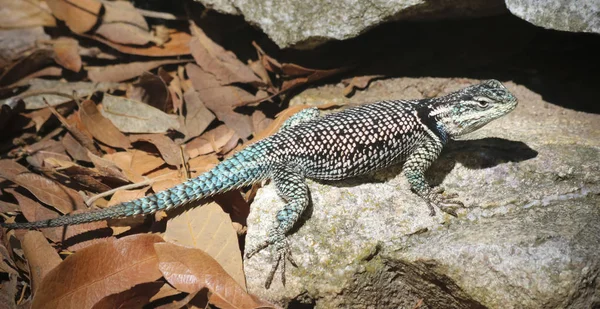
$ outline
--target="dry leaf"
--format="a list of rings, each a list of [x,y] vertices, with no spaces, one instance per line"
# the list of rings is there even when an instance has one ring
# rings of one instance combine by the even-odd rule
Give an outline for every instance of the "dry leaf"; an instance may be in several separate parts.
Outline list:
[[[50,36],[45,33],[43,27],[39,26],[37,27],[22,29],[14,29],[6,30],[0,29],[0,49],[0,68],[4,68],[11,63],[21,58],[36,47],[39,40],[50,40]],[[4,0],[17,3],[26,1],[24,1]],[[1,17],[0,20],[4,20]]]
[[[105,13],[103,14],[101,24],[95,32],[113,42],[122,44],[143,45],[158,40],[149,31],[149,27],[144,18],[135,8],[130,2],[122,1],[104,2]]]
[[[50,50],[38,50],[21,59],[10,66],[0,75],[0,86],[7,86],[12,85],[24,79],[29,75],[41,70],[41,69],[54,63],[53,56],[54,52]]]
[[[209,73],[216,77],[220,85],[227,85],[237,83],[250,84],[254,86],[265,86],[264,82],[246,65],[239,60],[234,53],[227,51],[222,47],[214,42],[198,27],[192,23],[190,31],[192,32],[193,37],[190,43],[190,47],[193,56],[197,63],[204,71]]]
[[[159,268],[165,278],[168,282],[179,290],[189,293],[193,293],[199,291],[204,288],[208,288],[211,293],[208,300],[213,304],[221,308],[255,308],[263,305],[258,302],[250,295],[232,278],[227,273],[211,256],[199,249],[188,248],[168,243],[154,244],[159,261]]]
[[[181,151],[179,146],[168,137],[164,135],[156,134],[143,134],[139,135],[135,135],[130,137],[132,142],[144,141],[153,144],[157,148],[165,162],[170,165],[177,167],[183,165]],[[183,159],[187,159],[187,153],[183,151]]]
[[[256,135],[260,132],[264,131],[273,121],[273,119],[267,118],[263,112],[259,110],[256,110],[252,115],[253,130],[253,134]]]
[[[42,220],[52,219],[60,216],[58,212],[49,209],[43,206],[38,202],[22,194],[15,190],[4,189],[9,193],[17,200],[22,213],[25,218],[30,222]],[[59,242],[62,238],[62,227],[56,227],[54,228],[50,228],[42,229],[42,233],[48,238],[55,242]]]
[[[63,146],[69,155],[75,160],[87,162],[91,162],[91,160],[87,154],[89,150],[84,147],[68,132],[61,140]]]
[[[122,53],[153,57],[166,57],[187,55],[191,54],[189,46],[191,37],[188,33],[182,32],[170,33],[170,40],[161,46],[152,45],[146,47],[123,45],[112,42],[96,35],[86,35],[84,36],[105,44]]]
[[[164,112],[168,110],[171,102],[170,97],[170,93],[166,83],[161,77],[148,72],[143,72],[138,81],[130,86],[127,91],[127,97],[133,100],[145,103],[158,109]]]
[[[166,60],[160,60],[141,62],[135,62],[98,67],[86,67],[90,80],[96,82],[119,82],[131,79],[140,76],[142,73],[164,65],[188,62],[190,60],[168,59]]]
[[[224,212],[220,206],[213,202],[202,206],[189,209],[175,217],[168,220],[166,229],[163,236],[166,241],[189,247],[201,249],[215,259],[232,278],[245,290],[246,288],[245,279],[242,267],[242,258],[237,235],[232,226],[232,222],[228,214]]]
[[[57,18],[64,21],[71,30],[76,33],[84,33],[92,29],[96,24],[102,6],[101,2],[94,0],[46,0],[47,4]]]
[[[242,89],[234,86],[221,86],[212,74],[205,72],[199,67],[193,64],[186,64],[186,70],[195,89],[197,90],[201,100],[205,105],[209,109],[216,114],[217,118],[225,123],[229,127],[236,131],[240,137],[245,138],[252,134],[252,126],[250,116],[234,112],[235,105],[243,105],[244,102],[251,101],[256,99],[253,95]]]
[[[227,125],[221,125],[216,128],[207,132],[200,136],[192,140],[185,145],[185,150],[188,154],[190,158],[195,158],[195,157],[213,152],[218,152],[232,139],[239,140],[239,136],[236,135],[235,131],[231,130]]]
[[[55,62],[65,68],[74,72],[80,72],[82,65],[82,61],[78,51],[79,47],[79,42],[71,38],[63,37],[56,40],[53,45],[54,57]]]
[[[48,242],[42,233],[38,231],[28,231],[23,238],[22,246],[24,253],[24,255],[27,259],[30,270],[32,287],[34,295],[46,274],[55,267],[62,262],[62,260],[53,247]]]
[[[185,117],[185,128],[186,140],[188,140],[199,135],[205,131],[206,129],[215,118],[214,114],[207,109],[201,101],[197,92],[192,88],[190,88],[184,92],[185,108],[186,112]]]
[[[43,92],[58,92],[70,96],[75,95],[83,97],[88,96],[97,91],[106,91],[118,88],[120,84],[114,83],[101,83],[79,82],[69,82],[53,80],[33,79],[28,81],[25,85],[29,87],[26,91],[18,95],[4,100],[0,100],[0,104],[7,104],[8,102],[17,101],[26,96],[23,100],[26,104],[26,109],[35,109],[46,108],[47,106],[46,102],[52,106],[59,105],[72,100],[70,98],[63,96],[47,94],[34,95],[32,94]]]
[[[52,15],[46,10],[42,6],[40,1],[5,0],[0,0],[0,7],[2,8],[0,11],[0,28],[6,29],[13,28],[27,28],[41,26],[52,27],[56,26],[56,21]]]
[[[131,145],[128,138],[108,119],[104,117],[102,113],[98,111],[96,104],[90,100],[86,100],[80,104],[79,115],[86,128],[92,134],[94,138],[103,143],[113,147],[126,149],[131,148]]]
[[[164,133],[171,129],[177,130],[180,124],[176,115],[170,115],[144,103],[129,99],[105,94],[103,100],[103,105],[102,114],[109,119],[123,132],[132,133]]]
[[[152,282],[161,277],[161,274],[157,267],[157,256],[153,247],[154,244],[163,241],[159,236],[150,234],[138,234],[118,239],[108,239],[100,243],[85,248],[68,257],[45,277],[34,298],[32,308],[59,308],[63,309],[76,308],[90,308],[104,297],[127,290],[138,284]]]
[[[159,167],[164,164],[164,161],[160,158],[143,151],[135,149],[127,152],[119,152],[105,155],[104,159],[112,161],[123,171],[132,182],[136,183],[144,180],[143,175]]]

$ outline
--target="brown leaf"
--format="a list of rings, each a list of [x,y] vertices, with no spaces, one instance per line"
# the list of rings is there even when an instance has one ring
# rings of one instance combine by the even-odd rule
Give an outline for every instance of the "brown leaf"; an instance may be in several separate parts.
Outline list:
[[[47,5],[51,9],[53,14],[59,19],[64,21],[71,30],[76,33],[84,33],[92,29],[96,25],[99,13],[103,5],[99,1],[93,0],[46,0]]]
[[[129,289],[119,293],[110,295],[105,297],[95,304],[92,309],[116,308],[123,309],[130,309],[137,308],[141,309],[160,291],[162,287],[168,285],[162,282],[148,282],[139,284]]]
[[[220,206],[213,202],[199,207],[194,207],[167,221],[167,226],[163,236],[165,240],[182,246],[200,249],[207,253],[245,290],[246,288],[245,279],[242,267],[242,257],[238,242],[238,238],[236,233],[232,226],[232,222],[228,214],[224,212]]]
[[[118,44],[105,39],[97,35],[86,35],[84,36],[93,39],[109,46],[122,53],[153,57],[164,57],[188,55],[192,52],[190,52],[189,43],[192,37],[187,33],[181,32],[170,33],[170,40],[161,46],[152,45],[142,47]]]
[[[29,172],[29,170],[15,161],[7,159],[4,159],[0,160],[0,178],[4,178],[9,180],[15,176],[21,173],[25,173]]]
[[[95,82],[119,82],[131,79],[139,76],[145,72],[164,65],[188,62],[190,60],[170,59],[158,60],[142,62],[135,62],[98,67],[86,67],[89,79]]]
[[[102,115],[107,118],[122,132],[135,133],[165,133],[170,129],[179,130],[180,124],[177,116],[165,113],[156,108],[144,103],[122,97],[113,96],[105,94],[103,98],[102,111]]]
[[[231,130],[227,125],[221,125],[216,128],[207,132],[196,138],[192,140],[185,145],[185,150],[188,154],[190,158],[195,158],[195,157],[213,152],[218,152],[232,139],[239,140],[239,136],[236,135],[235,131]]]
[[[121,1],[104,3],[105,12],[102,18],[101,24],[95,32],[113,42],[121,44],[144,45],[152,41],[157,42],[158,40],[149,31],[149,27],[144,18],[135,8],[131,2]]]
[[[239,60],[234,53],[227,51],[222,47],[214,42],[198,27],[192,23],[190,31],[194,35],[190,43],[190,47],[193,56],[199,66],[206,72],[214,75],[221,85],[226,85],[238,83],[250,84],[256,86],[265,86],[264,82],[246,65]]]
[[[144,141],[148,142],[152,144],[157,148],[165,162],[170,165],[177,167],[183,165],[181,151],[179,146],[168,137],[164,135],[156,134],[142,134],[140,135],[135,135],[130,137],[132,142]],[[184,152],[184,157],[188,155]]]
[[[110,239],[83,249],[68,257],[60,264],[46,275],[33,300],[32,309],[41,308],[90,308],[104,297],[127,290],[138,284],[152,282],[161,277],[161,274],[157,267],[157,256],[152,244],[164,241],[158,236],[150,234],[138,234],[125,237],[118,240]]]
[[[227,273],[217,262],[206,253],[199,249],[191,248],[187,248],[173,244],[168,243],[154,244],[159,261],[159,268],[165,278],[168,282],[179,290],[189,293],[193,293],[207,287],[212,293],[209,297],[209,301],[213,304],[221,308],[255,308],[262,305],[252,297],[239,285]]]
[[[21,29],[0,30],[0,42],[2,42],[2,48],[0,48],[0,68],[4,68],[11,63],[25,56],[30,51],[35,49],[37,45],[37,41],[44,40],[50,40],[50,36],[45,33],[43,27],[39,26],[38,27]],[[3,0],[15,3],[26,3],[26,1]],[[4,21],[4,19],[0,17],[0,20]],[[0,7],[4,7],[1,3]]]
[[[88,155],[92,161],[95,167],[101,172],[121,180],[127,182],[128,180],[127,176],[123,172],[115,163],[111,161],[95,155],[88,152]]]
[[[34,73],[53,63],[53,51],[49,50],[38,50],[16,62],[6,69],[0,76],[0,86],[6,86],[14,84],[25,78],[29,75]]]
[[[22,194],[15,190],[4,189],[9,193],[12,194],[19,204],[19,206],[24,217],[30,222],[42,220],[52,219],[60,216],[58,212],[49,209],[43,206],[38,202]],[[62,237],[62,227],[56,227],[54,228],[50,228],[42,229],[42,233],[48,238],[55,242],[59,242]]]
[[[201,100],[205,105],[209,109],[216,114],[217,118],[225,123],[229,127],[236,131],[239,136],[246,139],[252,132],[251,120],[249,116],[234,112],[234,107],[245,102],[251,101],[256,99],[253,95],[242,89],[234,86],[220,86],[219,83],[212,74],[205,72],[199,67],[193,64],[186,64],[186,70],[195,89],[197,90]]]
[[[41,201],[51,206],[64,214],[71,212],[77,209],[83,209],[85,206],[82,197],[75,191],[45,177],[32,173],[23,173],[16,176],[10,180],[25,188],[34,195]]]
[[[128,138],[115,127],[112,122],[104,117],[99,111],[95,103],[90,100],[86,100],[80,104],[79,115],[89,132],[99,141],[113,147],[126,149],[131,148],[131,145]]]
[[[61,140],[63,146],[69,155],[74,159],[78,161],[91,162],[91,160],[87,154],[89,150],[84,147],[68,132]]]
[[[184,92],[185,108],[186,112],[185,117],[185,128],[186,140],[188,140],[199,135],[205,131],[206,129],[215,118],[214,114],[205,107],[198,94],[193,88],[190,88]]]
[[[166,83],[161,77],[148,72],[143,72],[138,81],[130,86],[127,91],[127,97],[133,100],[145,103],[158,109],[165,112],[169,109],[170,101],[170,93]]]
[[[63,153],[59,153],[46,151],[38,151],[32,155],[27,157],[26,160],[29,164],[37,168],[44,169],[50,167],[44,161],[51,158],[66,161],[71,161],[70,157]]]
[[[161,158],[140,150],[134,149],[127,152],[120,152],[105,155],[104,158],[113,162],[123,171],[133,183],[144,181],[143,175],[159,167],[165,163]]]
[[[26,258],[27,258],[30,270],[33,293],[35,295],[38,288],[46,274],[55,267],[62,262],[62,260],[56,251],[48,242],[42,233],[38,231],[28,231],[23,238],[22,247]]]
[[[269,126],[273,121],[273,119],[267,118],[263,112],[259,110],[256,110],[252,115],[253,130],[253,134],[256,135],[260,132],[261,132],[268,128]]]
[[[80,72],[82,65],[82,61],[78,51],[79,45],[78,41],[71,38],[63,37],[55,40],[53,47],[54,53],[54,58],[55,62],[65,68],[74,72]]]
[[[3,293],[0,293],[0,307],[8,309],[16,309],[18,308],[15,300],[18,292],[17,286],[18,282],[18,277],[15,273],[14,275],[8,276],[8,280],[3,280],[0,284],[0,289]],[[4,262],[1,259],[0,262]]]
[[[19,28],[27,28],[41,26],[52,27],[56,26],[56,21],[52,15],[44,9],[39,1],[26,1],[4,0],[0,0],[0,7],[3,7],[0,11],[0,29]]]

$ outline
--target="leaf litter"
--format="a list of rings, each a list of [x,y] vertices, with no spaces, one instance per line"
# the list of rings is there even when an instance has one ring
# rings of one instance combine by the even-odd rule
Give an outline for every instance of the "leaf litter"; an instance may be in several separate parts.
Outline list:
[[[343,72],[349,68],[316,69],[279,61],[265,52],[256,42],[243,47],[257,53],[244,59],[201,22],[180,16],[203,16],[198,5],[162,12],[151,4],[141,10],[134,1],[64,0],[44,0],[22,1],[0,0],[0,38],[6,49],[0,50],[0,127],[5,132],[0,138],[0,209],[6,222],[26,222],[49,219],[109,207],[167,189],[209,170],[238,150],[277,131],[285,119],[307,106],[286,107],[291,91]],[[199,201],[197,205],[151,216],[102,221],[66,227],[47,228],[39,231],[4,231],[0,269],[11,280],[0,282],[5,293],[0,303],[8,308],[27,306],[34,308],[70,308],[141,307],[148,304],[157,307],[203,306],[207,302],[222,308],[276,307],[247,293],[242,264],[242,248],[238,238],[244,234],[249,208],[258,184]],[[348,86],[362,90],[373,77],[349,81]]]

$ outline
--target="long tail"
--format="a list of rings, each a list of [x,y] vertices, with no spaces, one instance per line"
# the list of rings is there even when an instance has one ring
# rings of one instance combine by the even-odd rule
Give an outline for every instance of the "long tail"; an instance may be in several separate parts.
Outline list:
[[[269,166],[265,159],[263,146],[260,142],[244,149],[227,160],[222,162],[206,173],[173,187],[155,194],[100,210],[58,217],[53,219],[24,223],[6,223],[0,222],[0,226],[12,229],[31,229],[72,225],[102,220],[149,214],[162,210],[166,210],[180,206],[192,201],[237,188],[263,180],[268,176]]]

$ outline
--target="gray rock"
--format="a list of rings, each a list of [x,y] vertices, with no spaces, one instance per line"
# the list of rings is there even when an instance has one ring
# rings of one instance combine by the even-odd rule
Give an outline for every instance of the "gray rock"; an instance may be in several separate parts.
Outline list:
[[[600,1],[595,0],[505,0],[508,9],[515,15],[535,25],[546,28],[551,29],[574,32],[585,32],[600,33]]]
[[[273,263],[271,252],[267,249],[244,262],[249,292],[285,306],[291,302],[313,303],[319,308],[413,308],[421,298],[425,303],[419,308],[592,308],[600,304],[600,203],[600,116],[573,111],[544,102],[540,96],[521,86],[509,82],[505,85],[520,99],[520,104],[511,114],[450,145],[428,173],[428,180],[458,194],[468,209],[461,209],[457,218],[440,213],[431,218],[424,202],[412,193],[398,166],[375,174],[335,183],[309,182],[312,200],[312,207],[289,239],[298,268],[287,266],[287,285],[282,287],[279,271],[270,290],[263,289],[264,280]],[[292,104],[339,101],[349,104],[391,98],[417,98],[436,90],[441,95],[476,81],[432,78],[401,78],[373,82],[368,91],[359,92],[351,99],[343,98],[340,87],[328,86],[307,90],[292,100]],[[276,212],[283,204],[271,184],[258,191],[248,222],[247,247],[263,240]]]
[[[342,40],[354,37],[375,26],[387,21],[406,19],[419,19],[473,17],[493,15],[506,12],[506,8],[501,0],[484,1],[474,0],[435,1],[415,0],[374,0],[370,1],[340,0],[336,1],[320,0],[309,1],[297,0],[198,0],[206,6],[227,14],[243,15],[248,22],[259,27],[280,47],[310,48],[330,40]]]

